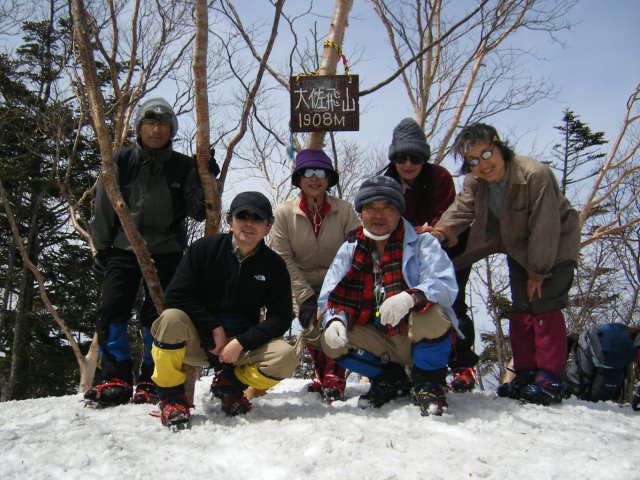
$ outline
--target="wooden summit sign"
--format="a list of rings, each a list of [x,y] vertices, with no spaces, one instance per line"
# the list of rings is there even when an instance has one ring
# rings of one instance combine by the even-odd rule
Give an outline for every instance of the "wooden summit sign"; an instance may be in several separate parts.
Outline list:
[[[358,75],[342,76],[302,76],[290,78],[291,120],[291,132],[353,131],[359,130],[359,84]]]

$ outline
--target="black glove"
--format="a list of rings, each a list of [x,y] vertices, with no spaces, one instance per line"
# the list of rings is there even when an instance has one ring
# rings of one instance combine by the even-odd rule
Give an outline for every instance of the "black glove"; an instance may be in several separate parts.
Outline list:
[[[216,179],[221,171],[215,159],[215,151],[213,147],[210,150],[209,158],[207,164],[207,169]],[[197,156],[195,153],[192,158],[197,162]]]
[[[210,173],[215,177],[213,178],[217,178],[221,171],[215,159],[215,152],[214,148],[210,148],[210,156],[207,164],[207,168]]]
[[[318,308],[317,301],[317,297],[314,295],[300,305],[298,318],[301,325],[303,329],[306,329],[308,325],[312,324],[317,318],[317,312]]]
[[[108,251],[104,250],[99,250],[93,258],[92,269],[99,277],[102,277],[106,268],[107,260],[107,255]]]

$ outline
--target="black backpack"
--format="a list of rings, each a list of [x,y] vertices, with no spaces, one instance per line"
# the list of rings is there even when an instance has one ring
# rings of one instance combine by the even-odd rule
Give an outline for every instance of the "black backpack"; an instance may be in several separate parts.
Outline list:
[[[634,359],[635,355],[633,341],[629,335],[627,327],[621,324],[610,323],[591,327],[577,336],[569,337],[570,353],[570,359],[564,380],[574,395],[580,399],[595,402],[599,401],[614,400],[618,398],[627,373],[627,368]]]

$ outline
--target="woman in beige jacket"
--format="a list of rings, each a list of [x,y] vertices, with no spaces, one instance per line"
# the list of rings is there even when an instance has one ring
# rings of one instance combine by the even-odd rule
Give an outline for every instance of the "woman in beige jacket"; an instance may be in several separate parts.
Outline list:
[[[512,299],[510,322],[510,337],[516,379],[498,388],[498,395],[540,404],[561,403],[566,389],[559,379],[566,367],[566,328],[561,309],[566,307],[579,252],[580,230],[577,213],[562,194],[552,171],[545,165],[531,158],[516,156],[511,148],[500,139],[494,127],[479,123],[466,126],[456,138],[453,150],[463,161],[464,185],[454,202],[429,231],[448,247],[457,243],[457,235],[470,227],[467,249],[453,260],[457,269],[494,253],[507,253]]]
[[[327,402],[343,398],[345,386],[345,370],[321,351],[319,341],[319,328],[317,316],[317,299],[325,276],[338,250],[347,237],[348,233],[359,226],[360,221],[351,204],[328,194],[328,190],[338,183],[338,176],[329,157],[321,150],[304,149],[297,154],[295,167],[292,177],[292,184],[301,190],[299,197],[280,204],[275,210],[275,219],[271,235],[271,247],[285,260],[291,278],[294,303],[303,330],[302,335],[314,364],[316,380],[308,386],[309,391],[319,392]]]

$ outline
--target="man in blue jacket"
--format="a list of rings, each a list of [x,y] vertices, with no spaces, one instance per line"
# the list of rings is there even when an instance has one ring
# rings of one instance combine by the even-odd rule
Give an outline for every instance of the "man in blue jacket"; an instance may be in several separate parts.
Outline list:
[[[263,242],[273,223],[272,207],[267,198],[259,192],[242,192],[233,199],[227,218],[232,232],[202,238],[191,245],[165,293],[166,309],[152,325],[153,343],[152,353],[155,363],[153,379],[157,386],[163,425],[182,428],[189,423],[192,396],[185,386],[189,371],[210,364],[217,370],[211,388],[213,394],[221,400],[223,412],[232,416],[249,412],[251,405],[243,393],[247,386],[266,391],[294,372],[298,362],[293,347],[281,338],[290,327],[293,319],[292,298],[289,274],[284,261]]]
[[[422,415],[442,415],[447,409],[445,392],[447,365],[452,346],[452,328],[457,329],[457,320],[451,307],[458,293],[453,265],[436,240],[428,235],[419,235],[402,216],[405,204],[400,185],[390,177],[380,176],[365,180],[355,198],[355,210],[361,215],[362,223],[354,236],[342,245],[324,280],[318,304],[323,316],[324,331],[321,340],[324,352],[346,368],[367,376],[371,382],[370,390],[359,399],[359,406],[377,408],[409,390]],[[410,366],[411,380],[406,375],[406,366]]]

